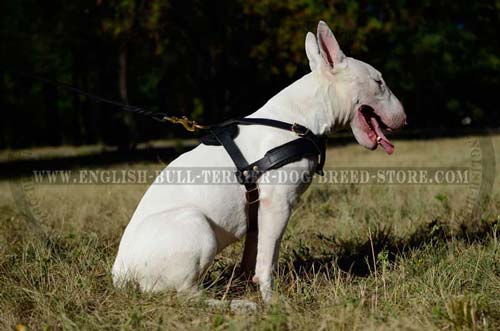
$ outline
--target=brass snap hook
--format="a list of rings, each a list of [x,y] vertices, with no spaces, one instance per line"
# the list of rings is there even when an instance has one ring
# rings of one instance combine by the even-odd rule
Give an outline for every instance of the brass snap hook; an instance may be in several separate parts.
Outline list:
[[[193,120],[189,120],[185,115],[181,118],[179,118],[174,116],[168,117],[170,116],[165,116],[163,119],[172,123],[179,124],[180,124],[188,131],[193,132],[197,130],[198,129],[205,129],[208,127],[199,124],[195,121]]]

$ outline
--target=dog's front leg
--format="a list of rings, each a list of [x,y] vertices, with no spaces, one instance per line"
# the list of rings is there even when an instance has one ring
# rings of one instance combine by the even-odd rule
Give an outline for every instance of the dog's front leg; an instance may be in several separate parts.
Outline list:
[[[280,242],[288,221],[290,214],[290,207],[286,204],[280,204],[273,202],[265,201],[262,207],[259,211],[257,253],[255,275],[252,280],[259,284],[259,288],[263,299],[267,304],[272,300],[273,275],[273,271],[278,259]]]

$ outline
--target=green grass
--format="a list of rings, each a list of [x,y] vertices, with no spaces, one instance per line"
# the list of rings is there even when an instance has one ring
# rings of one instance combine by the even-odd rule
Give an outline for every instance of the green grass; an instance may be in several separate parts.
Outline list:
[[[497,178],[490,200],[484,207],[481,221],[471,223],[466,205],[467,193],[463,186],[429,185],[418,186],[342,185],[318,185],[310,188],[295,211],[283,239],[276,284],[277,301],[269,306],[260,305],[258,311],[251,314],[235,313],[223,307],[211,308],[198,301],[185,300],[172,293],[152,294],[142,293],[132,286],[121,290],[113,289],[110,271],[121,235],[137,203],[147,187],[139,185],[89,186],[37,186],[28,198],[35,202],[41,227],[39,231],[24,217],[12,198],[8,182],[0,182],[0,330],[12,329],[20,323],[33,330],[138,330],[178,329],[227,330],[249,329],[264,330],[336,329],[344,330],[500,330],[500,192]],[[338,166],[469,166],[470,153],[466,138],[426,141],[397,141],[395,155],[388,157],[379,151],[369,152],[356,145],[335,148],[329,151],[328,164]],[[241,242],[228,248],[218,257],[203,281],[206,298],[242,298],[260,302],[255,286],[231,275],[240,258]],[[114,167],[160,169],[162,164],[122,164]],[[498,151],[500,140],[498,136],[493,138]]]

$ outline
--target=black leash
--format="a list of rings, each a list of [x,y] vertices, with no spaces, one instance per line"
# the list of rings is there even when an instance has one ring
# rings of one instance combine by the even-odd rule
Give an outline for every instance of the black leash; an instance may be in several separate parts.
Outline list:
[[[125,111],[148,117],[160,122],[168,122],[182,124],[187,131],[207,130],[210,134],[200,139],[202,143],[210,145],[216,144],[222,145],[233,161],[238,171],[236,175],[239,183],[245,186],[246,210],[248,224],[247,225],[247,232],[258,232],[258,213],[260,197],[258,184],[258,180],[262,174],[269,170],[276,169],[305,157],[318,156],[315,172],[323,176],[323,168],[325,161],[326,146],[324,137],[317,136],[306,127],[296,123],[289,123],[271,119],[261,118],[251,118],[231,119],[215,125],[203,126],[185,117],[179,118],[144,108],[130,105],[96,95],[64,83],[53,80],[38,75],[8,70],[14,74],[55,86],[77,94],[85,96],[97,102],[112,105]],[[247,161],[234,141],[234,135],[237,131],[237,125],[259,125],[277,128],[295,133],[299,138],[274,148],[269,151],[260,159],[252,163]]]
[[[190,120],[185,117],[180,118],[173,116],[168,116],[166,113],[158,112],[148,109],[123,103],[102,97],[67,84],[38,75],[0,67],[0,70],[13,73],[15,75],[34,80],[50,85],[81,95],[88,97],[98,103],[105,103],[116,107],[128,112],[151,118],[159,122],[168,122],[181,124],[189,131],[194,131],[197,129],[205,129],[206,127],[200,125],[195,122]]]
[[[50,79],[40,75],[0,67],[0,70],[7,72],[7,71],[19,76],[42,82],[74,93],[88,97],[98,103],[105,103],[116,107],[128,112],[151,118],[159,122],[169,122],[183,125],[185,129],[192,132],[199,129],[206,130],[210,130],[216,128],[225,127],[233,124],[248,125],[260,125],[273,127],[294,132],[298,135],[304,137],[314,140],[315,135],[307,128],[297,123],[292,124],[272,119],[258,118],[251,118],[231,119],[215,125],[199,125],[196,121],[190,120],[185,116],[181,117],[169,116],[165,113],[153,111],[148,109],[123,103],[118,101],[102,97],[75,87],[65,83]]]

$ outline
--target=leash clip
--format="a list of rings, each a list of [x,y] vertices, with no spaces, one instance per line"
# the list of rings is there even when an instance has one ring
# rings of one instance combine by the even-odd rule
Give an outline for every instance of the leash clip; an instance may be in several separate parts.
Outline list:
[[[195,121],[193,120],[189,120],[185,115],[181,118],[179,118],[174,116],[168,117],[170,116],[165,116],[163,119],[172,123],[179,124],[180,124],[188,131],[193,132],[197,130],[198,129],[205,129],[208,127],[199,124]]]
[[[307,135],[310,131],[309,129],[299,124],[295,123],[294,123],[291,128],[292,131],[297,135],[302,137],[303,136]]]

